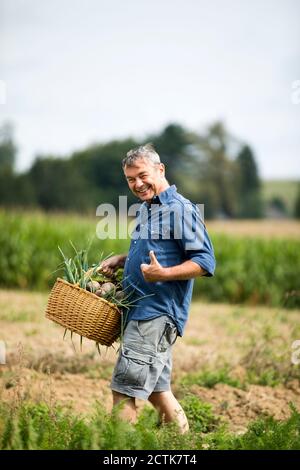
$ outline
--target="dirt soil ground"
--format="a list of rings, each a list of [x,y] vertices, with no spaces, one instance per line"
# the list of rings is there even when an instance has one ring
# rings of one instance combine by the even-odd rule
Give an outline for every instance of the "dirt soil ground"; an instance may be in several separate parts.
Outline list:
[[[204,370],[217,371],[225,364],[229,364],[232,376],[240,380],[245,379],[247,370],[250,366],[259,373],[264,364],[283,374],[284,380],[274,387],[249,383],[246,388],[233,387],[225,383],[217,383],[212,389],[191,382],[188,392],[211,404],[216,415],[228,423],[230,429],[236,432],[243,432],[249,422],[262,415],[271,415],[278,419],[284,419],[290,415],[290,401],[300,410],[300,394],[299,381],[295,376],[295,367],[290,362],[292,342],[300,338],[299,311],[290,311],[260,307],[244,307],[194,302],[183,339],[179,338],[174,347],[173,389],[175,394],[181,399],[186,392],[181,383],[182,378],[190,374],[197,374]],[[26,398],[44,400],[49,403],[59,402],[66,406],[70,405],[79,413],[90,413],[97,401],[110,410],[112,405],[109,383],[117,352],[111,348],[102,347],[100,357],[93,342],[84,339],[82,352],[80,350],[79,337],[74,337],[74,347],[68,335],[63,341],[63,329],[44,317],[47,294],[1,290],[0,295],[0,340],[6,343],[6,365],[0,365],[0,400],[16,401]],[[139,407],[144,406],[144,402],[138,401]]]

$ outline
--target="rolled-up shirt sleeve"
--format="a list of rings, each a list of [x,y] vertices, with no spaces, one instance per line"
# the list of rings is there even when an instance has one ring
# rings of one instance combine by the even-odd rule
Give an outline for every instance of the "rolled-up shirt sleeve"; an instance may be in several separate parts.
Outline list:
[[[190,203],[176,208],[177,216],[174,220],[174,235],[181,249],[184,253],[186,259],[190,260],[196,263],[206,271],[205,276],[210,277],[214,275],[216,263],[213,246],[200,213],[199,208],[195,205]]]

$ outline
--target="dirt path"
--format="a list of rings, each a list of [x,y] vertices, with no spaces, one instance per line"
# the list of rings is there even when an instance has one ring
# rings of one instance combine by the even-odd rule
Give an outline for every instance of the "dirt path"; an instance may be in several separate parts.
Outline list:
[[[247,387],[242,389],[219,382],[211,389],[192,382],[187,391],[212,404],[215,414],[228,422],[231,429],[238,432],[244,430],[249,422],[260,416],[268,414],[280,419],[286,418],[290,413],[289,403],[293,402],[300,410],[300,391],[297,376],[290,363],[290,344],[296,339],[300,339],[299,311],[287,311],[276,309],[207,304],[198,302],[193,304],[189,321],[184,336],[177,341],[174,350],[174,369],[173,373],[174,391],[180,399],[186,391],[181,384],[182,378],[206,370],[215,373],[227,363],[234,378],[245,380],[247,368],[251,367],[259,375],[263,367],[274,368],[284,380],[276,386],[263,385],[247,383]],[[0,365],[0,394],[2,400],[18,400],[22,398],[41,399],[51,402],[60,402],[66,405],[70,404],[80,413],[90,412],[97,400],[109,410],[111,406],[109,381],[117,355],[113,349],[102,348],[100,358],[92,342],[85,339],[81,353],[77,336],[74,341],[76,353],[69,337],[62,341],[63,329],[43,317],[47,296],[42,294],[8,291],[0,291],[0,340],[5,341],[7,353],[7,365]]]

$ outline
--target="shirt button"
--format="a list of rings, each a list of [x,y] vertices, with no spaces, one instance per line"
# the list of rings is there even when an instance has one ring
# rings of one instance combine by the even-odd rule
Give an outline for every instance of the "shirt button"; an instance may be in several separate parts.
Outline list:
[[[134,245],[135,244],[138,242],[134,241]]]

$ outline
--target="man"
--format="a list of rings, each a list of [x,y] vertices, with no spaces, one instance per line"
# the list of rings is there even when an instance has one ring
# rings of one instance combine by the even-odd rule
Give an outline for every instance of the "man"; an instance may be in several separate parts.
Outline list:
[[[119,357],[114,370],[111,385],[114,406],[124,400],[121,416],[131,422],[136,420],[136,398],[148,400],[158,411],[162,422],[176,421],[182,433],[188,432],[189,427],[185,413],[171,391],[172,347],[178,335],[182,337],[193,289],[193,279],[200,276],[213,276],[215,267],[215,261],[213,248],[200,214],[195,205],[179,194],[174,185],[170,186],[165,176],[165,167],[150,143],[128,152],[122,163],[124,174],[131,190],[142,202],[128,255],[117,255],[110,258],[102,264],[103,273],[110,274],[119,267],[124,267],[123,288],[132,293],[137,299],[135,306],[131,308],[127,315],[125,329]]]

